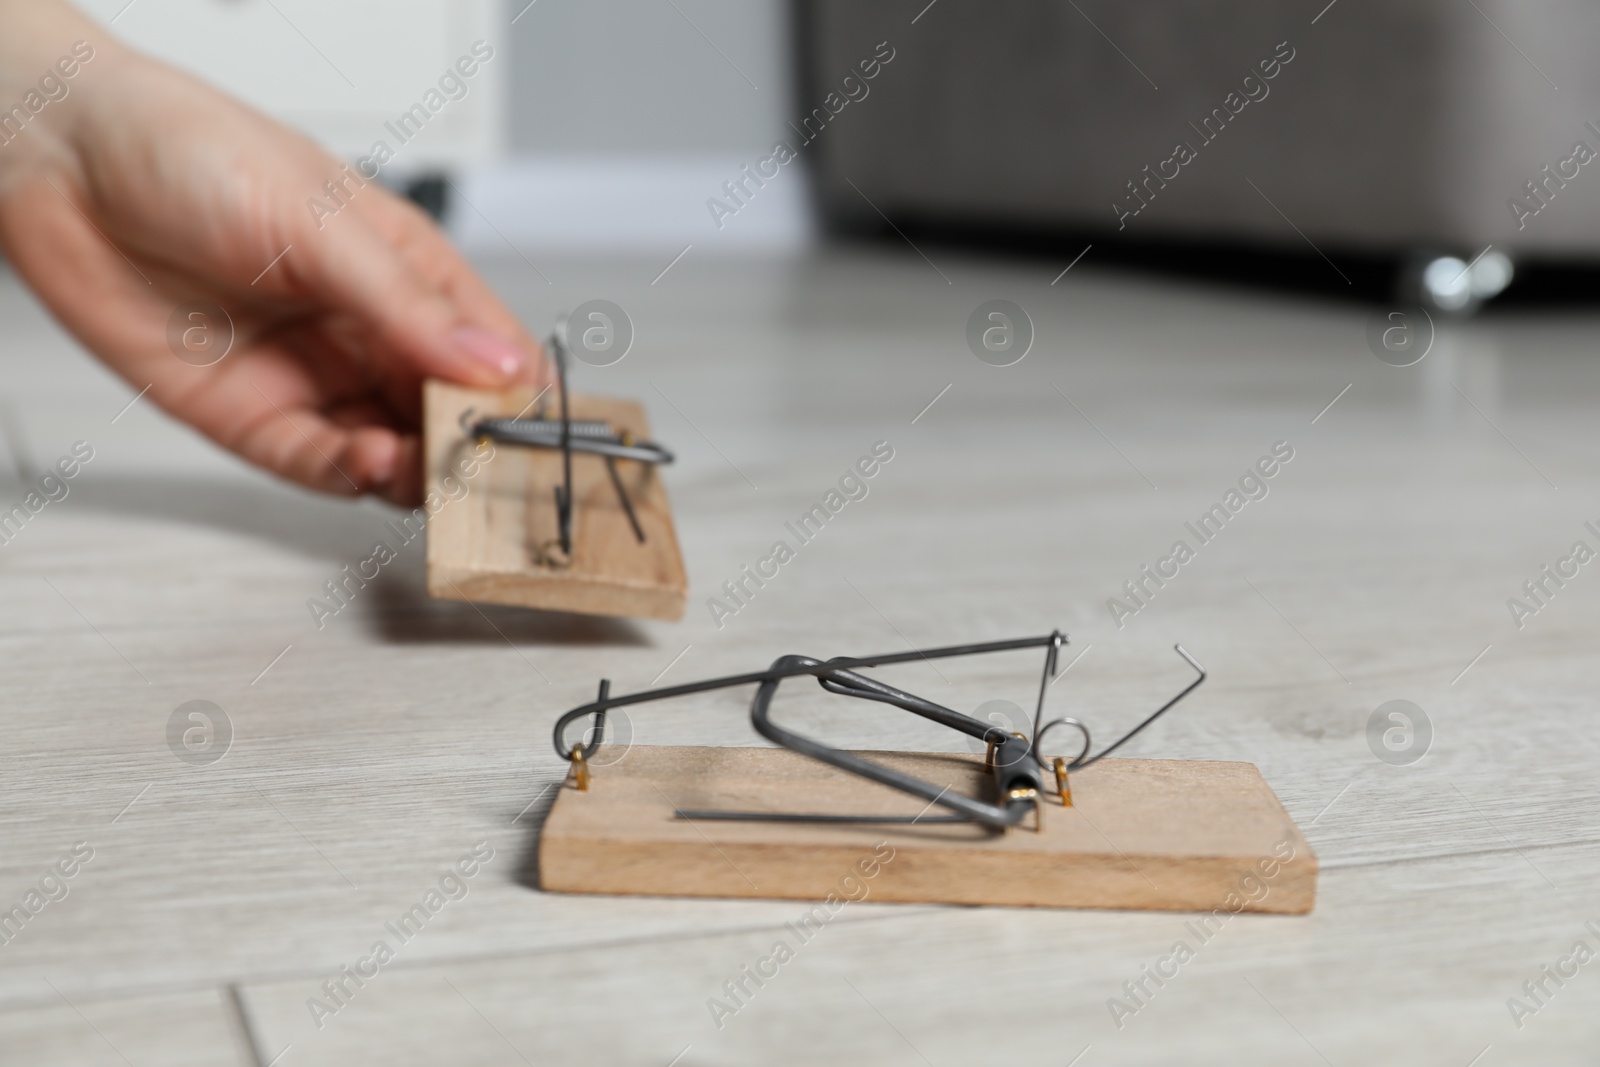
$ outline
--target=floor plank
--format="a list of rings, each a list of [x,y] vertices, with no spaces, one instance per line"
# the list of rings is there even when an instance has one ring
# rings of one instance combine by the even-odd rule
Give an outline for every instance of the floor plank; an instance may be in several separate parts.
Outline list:
[[[53,1005],[17,1011],[0,1012],[0,1064],[32,1067],[42,1064],[122,1065],[159,1063],[173,1067],[259,1067],[246,1032],[239,1026],[237,1007],[226,990],[213,990],[78,1003],[46,988],[45,992],[55,998]]]

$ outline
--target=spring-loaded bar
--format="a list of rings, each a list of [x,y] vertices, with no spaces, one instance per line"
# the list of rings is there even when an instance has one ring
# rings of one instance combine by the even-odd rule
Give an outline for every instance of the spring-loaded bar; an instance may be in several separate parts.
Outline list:
[[[585,764],[604,744],[604,715],[609,709],[744,685],[758,686],[751,705],[752,726],[760,735],[777,744],[840,769],[946,808],[953,814],[941,816],[902,816],[724,811],[678,811],[684,818],[751,821],[908,823],[913,822],[973,822],[1001,829],[1021,824],[1029,809],[1037,809],[1043,789],[1039,770],[1053,772],[1063,802],[1068,796],[1066,774],[1104,759],[1162,716],[1203,682],[1207,673],[1180,644],[1173,647],[1197,673],[1197,679],[1111,744],[1091,756],[1089,728],[1072,718],[1058,718],[1042,724],[1046,691],[1057,674],[1060,650],[1068,640],[1059,630],[1048,635],[864,657],[840,657],[824,661],[797,655],[780,656],[768,669],[611,697],[608,681],[602,681],[598,699],[564,713],[555,724],[553,746],[562,760]],[[781,726],[770,720],[771,701],[783,679],[811,675],[829,692],[893,705],[987,743],[991,752],[986,766],[994,782],[994,803],[886,767]],[[1031,738],[1023,737],[859,673],[857,669],[1035,647],[1047,648]],[[1052,727],[1073,725],[1083,735],[1083,749],[1070,760],[1046,758],[1040,744]],[[575,719],[594,715],[590,735],[579,745],[567,746],[564,733]]]

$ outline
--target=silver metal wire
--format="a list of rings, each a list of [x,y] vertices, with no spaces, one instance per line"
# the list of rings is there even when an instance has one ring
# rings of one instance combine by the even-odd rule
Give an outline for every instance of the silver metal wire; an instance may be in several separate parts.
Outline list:
[[[604,714],[610,708],[672,698],[745,685],[758,686],[751,705],[751,723],[759,734],[782,746],[838,768],[950,810],[951,816],[924,817],[732,811],[678,811],[679,816],[696,819],[832,822],[971,822],[1001,828],[1018,825],[1034,803],[1019,796],[1042,786],[1035,768],[1051,769],[1040,747],[1049,730],[1067,725],[1081,731],[1083,748],[1067,765],[1068,771],[1083,769],[1108,756],[1152,724],[1206,680],[1206,672],[1180,644],[1173,647],[1199,675],[1180,692],[1108,746],[1091,756],[1089,727],[1068,716],[1041,723],[1048,686],[1056,676],[1060,649],[1069,642],[1058,630],[1049,635],[865,657],[844,657],[824,661],[797,655],[780,656],[768,669],[612,697],[604,680],[597,700],[570,710],[556,720],[553,738],[554,750],[563,761],[572,761],[576,747],[565,744],[565,733],[570,723],[585,716],[595,716],[592,741],[583,746],[583,758],[591,758],[602,745]],[[782,680],[810,674],[830,693],[890,704],[990,744],[996,803],[952,791],[949,787],[899,772],[776,724],[769,717],[772,700]],[[1046,657],[1031,739],[1017,735],[860,673],[858,669],[1044,646]]]
[[[610,480],[639,544],[647,539],[615,463],[619,459],[654,465],[674,463],[674,454],[655,442],[635,440],[631,435],[617,433],[609,423],[596,420],[574,420],[570,418],[566,375],[567,351],[564,315],[548,340],[558,378],[559,418],[548,418],[542,407],[532,419],[493,417],[474,420],[470,409],[461,416],[462,429],[472,438],[486,438],[500,444],[557,450],[562,454],[563,482],[554,488],[560,546],[565,560],[572,558],[572,457],[575,452],[603,457]]]

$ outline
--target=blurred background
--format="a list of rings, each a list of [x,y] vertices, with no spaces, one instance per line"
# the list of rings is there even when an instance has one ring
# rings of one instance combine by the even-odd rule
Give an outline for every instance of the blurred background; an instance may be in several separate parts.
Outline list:
[[[1249,0],[1144,6],[1093,0],[986,5],[960,0],[380,0],[320,4],[305,0],[91,0],[86,5],[132,41],[220,84],[358,160],[433,83],[477,39],[496,49],[464,99],[450,103],[383,173],[445,219],[468,250],[673,253],[694,244],[700,256],[794,251],[821,237],[949,241],[1059,258],[1095,243],[1096,260],[1372,299],[1413,298],[1446,311],[1469,311],[1493,297],[1545,299],[1587,294],[1600,230],[1600,189],[1585,165],[1600,145],[1588,106],[1600,83],[1585,51],[1600,29],[1600,9],[1575,2],[1312,0],[1288,4]],[[783,143],[800,157],[774,181],[740,177]]]

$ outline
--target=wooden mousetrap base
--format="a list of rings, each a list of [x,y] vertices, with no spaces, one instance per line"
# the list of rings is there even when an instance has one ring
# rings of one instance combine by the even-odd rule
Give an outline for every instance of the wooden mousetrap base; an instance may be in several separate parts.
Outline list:
[[[1109,759],[1071,777],[1072,808],[1048,796],[1039,833],[1033,819],[1002,833],[971,825],[833,824],[675,819],[674,810],[734,809],[778,812],[920,814],[924,803],[785,749],[634,746],[611,765],[592,766],[588,791],[579,791],[569,774],[544,825],[539,848],[540,887],[557,892],[821,900],[829,895],[858,896],[863,883],[870,900],[1020,906],[1305,913],[1313,907],[1318,862],[1306,841],[1254,764],[1235,762]],[[863,751],[862,757],[979,796],[989,780],[981,756]]]
[[[487,463],[460,425],[461,414],[471,408],[475,417],[532,416],[533,391],[480,391],[428,380],[424,392],[425,494],[445,502],[430,518],[427,529],[427,585],[430,596],[598,615],[680,619],[685,611],[688,581],[660,473],[646,464],[619,460],[617,467],[647,540],[639,544],[600,457],[573,455],[572,560],[565,568],[540,563],[542,549],[558,542],[558,523],[553,488],[562,482],[561,452],[496,443]],[[641,406],[628,400],[571,395],[569,412],[574,420],[598,419],[648,440],[648,424]],[[462,477],[463,468],[480,457],[476,477]]]

